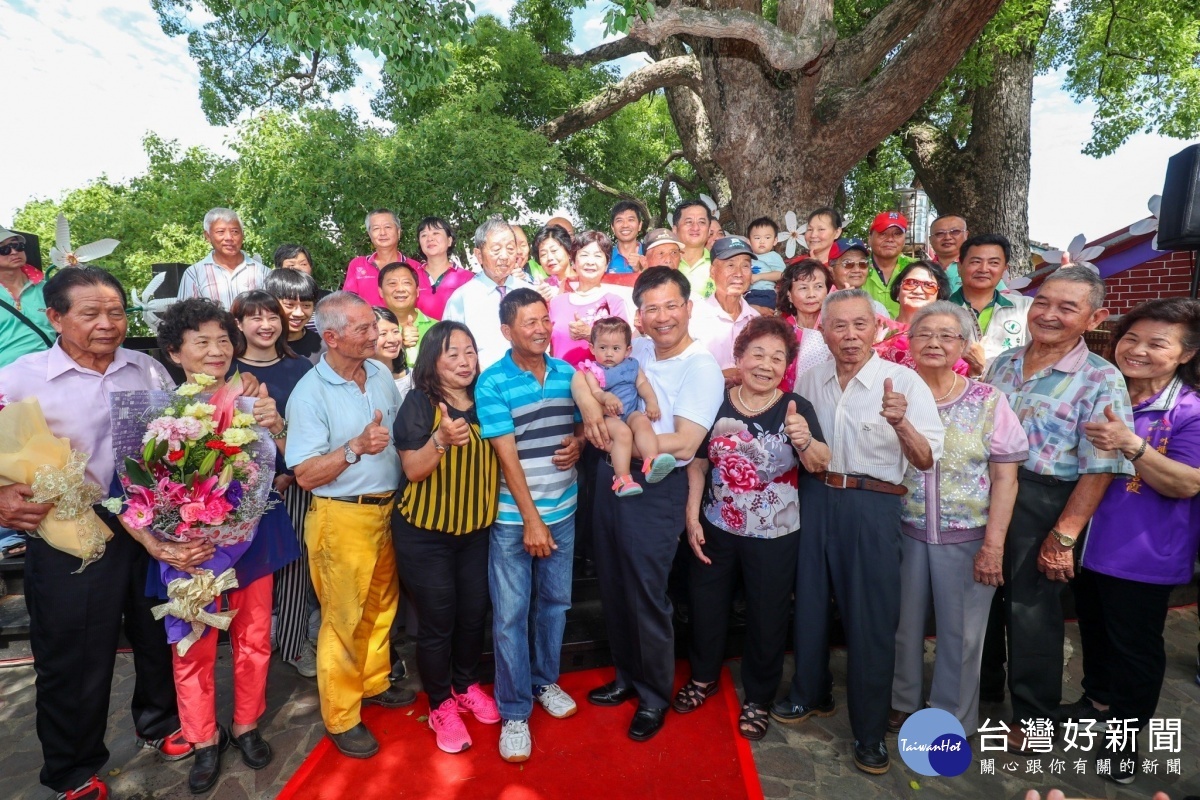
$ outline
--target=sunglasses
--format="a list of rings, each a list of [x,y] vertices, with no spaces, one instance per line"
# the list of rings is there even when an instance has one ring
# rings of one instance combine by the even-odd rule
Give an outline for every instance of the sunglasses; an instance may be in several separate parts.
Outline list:
[[[919,290],[926,294],[937,293],[939,287],[937,281],[927,281],[911,278],[907,278],[901,281],[900,287],[902,290],[911,292]]]
[[[0,256],[6,256],[11,254],[14,252],[22,253],[26,251],[26,246],[24,242],[17,241],[10,244],[0,245]]]

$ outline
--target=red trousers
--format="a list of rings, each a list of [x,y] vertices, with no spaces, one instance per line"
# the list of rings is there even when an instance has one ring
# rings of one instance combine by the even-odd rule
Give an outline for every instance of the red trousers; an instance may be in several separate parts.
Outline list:
[[[273,576],[269,574],[244,587],[232,590],[224,594],[229,610],[237,610],[229,628],[234,672],[234,703],[233,724],[238,725],[253,725],[266,710],[266,683],[271,651],[270,633],[273,590]],[[181,658],[176,645],[172,646],[173,669],[182,731],[188,741],[194,743],[209,741],[217,735],[215,672],[218,631],[210,628]]]

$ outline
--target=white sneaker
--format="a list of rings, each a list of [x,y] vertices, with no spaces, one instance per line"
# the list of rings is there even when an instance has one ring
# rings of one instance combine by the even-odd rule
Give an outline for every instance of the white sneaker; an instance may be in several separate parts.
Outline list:
[[[532,742],[527,720],[503,720],[499,741],[499,752],[502,759],[511,763],[523,762],[529,759],[531,752]]]
[[[575,702],[558,684],[554,683],[542,687],[535,695],[536,699],[549,715],[558,719],[565,719],[575,714],[578,708]]]

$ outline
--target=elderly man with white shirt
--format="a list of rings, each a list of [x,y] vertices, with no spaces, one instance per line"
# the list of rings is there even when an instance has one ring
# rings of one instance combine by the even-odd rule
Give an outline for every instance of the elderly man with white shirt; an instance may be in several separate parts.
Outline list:
[[[796,585],[795,670],[789,693],[771,707],[771,716],[782,723],[798,723],[811,716],[829,716],[834,713],[828,642],[828,608],[831,592],[841,612],[849,651],[847,686],[856,767],[870,774],[884,774],[891,765],[885,743],[895,659],[895,637],[900,609],[901,499],[907,490],[901,485],[909,463],[921,470],[930,469],[942,454],[944,431],[932,392],[914,371],[881,359],[872,348],[877,325],[870,295],[858,288],[828,294],[822,309],[823,334],[834,360],[813,367],[797,379],[796,392],[813,403],[832,455],[828,471],[801,479],[801,536]]]
[[[503,357],[508,349],[508,343],[502,334],[499,312],[501,300],[513,289],[531,286],[511,273],[516,260],[517,242],[511,226],[502,219],[493,218],[486,221],[476,229],[474,240],[474,255],[483,270],[458,288],[446,303],[443,319],[461,322],[469,328],[476,341],[480,370],[484,371]]]
[[[694,301],[693,312],[689,326],[689,335],[707,348],[723,371],[727,386],[740,382],[740,372],[734,367],[733,343],[737,336],[753,318],[760,316],[759,312],[747,303],[743,296],[751,285],[751,264],[753,252],[747,240],[739,236],[728,236],[717,239],[711,250],[712,263],[709,271],[714,288],[712,296]]]
[[[178,298],[182,300],[197,297],[208,298],[218,303],[227,310],[231,308],[234,297],[243,292],[263,289],[269,269],[254,258],[243,251],[244,235],[239,215],[231,209],[218,207],[207,212],[203,220],[204,236],[213,248],[209,254],[186,270],[180,280]]]

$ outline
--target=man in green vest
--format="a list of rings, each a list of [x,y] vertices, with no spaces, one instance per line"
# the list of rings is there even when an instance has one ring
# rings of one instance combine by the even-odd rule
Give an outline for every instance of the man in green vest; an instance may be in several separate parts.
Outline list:
[[[878,213],[869,229],[869,244],[872,255],[871,266],[864,289],[887,309],[894,319],[899,311],[899,303],[891,297],[891,285],[906,265],[914,259],[902,255],[908,224],[906,217],[897,211]]]

